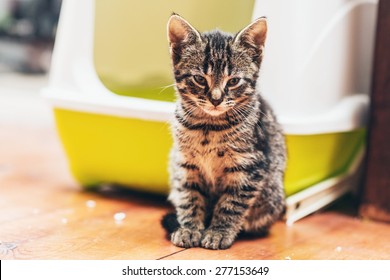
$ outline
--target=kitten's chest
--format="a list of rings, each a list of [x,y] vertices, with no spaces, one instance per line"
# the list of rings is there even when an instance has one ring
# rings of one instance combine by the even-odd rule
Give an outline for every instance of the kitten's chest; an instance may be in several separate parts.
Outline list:
[[[231,150],[230,143],[225,143],[223,140],[223,134],[211,132],[207,134],[201,133],[194,133],[188,136],[187,148],[185,155],[186,159],[199,167],[199,169],[207,183],[214,187],[221,184],[221,180],[223,180],[225,171],[229,167],[237,165],[241,160],[239,156]]]
[[[205,162],[205,165],[210,166],[221,163],[225,155],[227,147],[222,141],[222,135],[218,133],[210,132],[212,133],[205,133],[197,132],[189,134],[186,140],[187,147],[191,147],[188,150],[192,157],[200,163]]]

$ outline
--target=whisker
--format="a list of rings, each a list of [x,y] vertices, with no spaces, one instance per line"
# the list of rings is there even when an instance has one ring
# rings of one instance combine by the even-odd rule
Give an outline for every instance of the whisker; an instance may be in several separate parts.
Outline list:
[[[183,116],[186,117],[193,117],[192,115],[198,108],[196,106],[195,102],[191,100],[191,107],[183,107]]]
[[[259,111],[261,115],[262,114],[268,121],[273,121],[270,117],[270,116],[261,111]]]
[[[158,94],[164,93],[162,92],[169,88],[175,86],[175,83],[174,83],[166,86],[158,87],[161,89],[159,93]]]

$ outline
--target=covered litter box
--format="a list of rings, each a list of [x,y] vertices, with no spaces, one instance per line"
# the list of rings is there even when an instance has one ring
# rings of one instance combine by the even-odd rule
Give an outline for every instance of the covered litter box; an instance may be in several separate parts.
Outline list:
[[[217,27],[234,33],[250,22],[252,17],[267,15],[269,22],[269,32],[260,83],[263,94],[272,104],[285,131],[289,156],[285,180],[285,188],[289,205],[287,220],[292,222],[322,207],[350,189],[363,154],[365,134],[365,123],[369,100],[368,94],[376,5],[376,1],[314,1],[282,1],[253,0],[241,1],[178,1],[135,1],[64,0],[53,56],[49,85],[42,91],[53,106],[57,127],[74,176],[84,187],[105,183],[115,183],[142,191],[164,194],[168,192],[168,155],[172,142],[168,125],[174,110],[173,89],[165,86],[173,84],[166,37],[166,23],[172,11],[180,13],[202,31]],[[364,30],[364,40],[358,35]],[[204,10],[205,2],[209,7]]]

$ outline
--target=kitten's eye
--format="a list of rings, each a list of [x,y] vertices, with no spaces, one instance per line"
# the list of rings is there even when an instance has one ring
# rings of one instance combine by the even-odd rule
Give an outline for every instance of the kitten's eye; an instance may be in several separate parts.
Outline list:
[[[202,86],[206,86],[207,84],[207,82],[205,78],[199,75],[194,75],[193,77],[196,83],[197,83]]]
[[[227,85],[229,87],[233,87],[237,85],[240,81],[240,78],[230,78],[232,79],[228,80]]]

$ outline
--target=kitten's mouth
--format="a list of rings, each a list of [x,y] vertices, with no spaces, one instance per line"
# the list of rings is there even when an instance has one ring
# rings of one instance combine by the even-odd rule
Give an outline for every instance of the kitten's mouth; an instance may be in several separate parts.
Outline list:
[[[215,107],[216,106],[204,107],[202,109],[208,114],[212,116],[218,116],[226,112],[226,109],[219,106]]]

